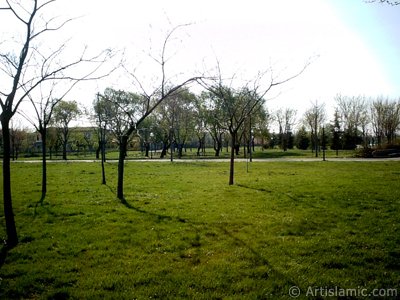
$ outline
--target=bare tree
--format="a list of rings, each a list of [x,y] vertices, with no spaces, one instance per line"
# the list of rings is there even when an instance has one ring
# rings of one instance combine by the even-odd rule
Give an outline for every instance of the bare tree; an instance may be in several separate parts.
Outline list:
[[[293,127],[296,121],[296,117],[297,111],[293,109],[289,108],[283,109],[281,108],[276,111],[275,115],[275,119],[278,124],[279,130],[280,145],[282,150],[287,151],[289,144],[289,140],[292,138],[291,135]]]
[[[223,118],[223,112],[221,108],[214,105],[215,101],[213,101],[214,94],[210,92],[203,92],[200,99],[203,99],[204,123],[204,127],[210,134],[213,140],[213,147],[215,151],[215,156],[219,157],[222,150],[223,144],[222,146],[224,136],[227,132],[227,130],[221,122]]]
[[[11,144],[11,148],[12,160],[18,160],[18,157],[24,140],[26,139],[27,135],[27,129],[23,128],[20,122],[11,122],[10,129]]]
[[[98,142],[101,155],[102,180],[102,184],[106,184],[105,163],[106,159],[105,152],[106,142],[106,134],[112,121],[115,117],[113,113],[115,112],[113,105],[110,101],[105,101],[104,97],[103,97],[98,93],[95,100],[93,102],[93,113],[92,118],[96,124],[97,128]]]
[[[42,161],[42,193],[41,198],[39,202],[43,204],[47,191],[47,143],[48,127],[52,119],[53,113],[54,108],[57,104],[72,88],[79,81],[75,81],[68,89],[61,94],[61,98],[55,98],[54,95],[56,88],[62,81],[54,81],[50,82],[44,82],[38,86],[38,91],[40,92],[36,97],[32,93],[27,95],[27,96],[31,103],[35,113],[34,117],[29,116],[27,113],[22,110],[18,112],[21,115],[31,124],[32,124],[41,137]],[[49,89],[46,95],[43,87],[48,84],[49,85]],[[37,97],[39,99],[34,99]]]
[[[388,144],[393,144],[395,137],[396,132],[399,128],[400,124],[400,102],[391,101],[382,97],[379,97],[371,103],[371,121],[374,132],[379,147],[383,142],[385,136]]]
[[[273,88],[299,76],[304,71],[308,64],[306,64],[302,70],[295,75],[283,80],[278,80],[272,76],[271,72],[261,72],[256,76],[254,80],[249,81],[240,88],[235,88],[232,86],[233,78],[223,79],[219,63],[217,64],[218,75],[208,79],[203,79],[199,81],[201,85],[213,95],[214,102],[212,106],[221,110],[220,119],[219,121],[229,133],[231,141],[230,170],[229,175],[229,185],[234,185],[234,169],[235,151],[236,145],[239,141],[238,136],[239,130],[241,130],[244,123],[249,117],[253,113],[264,104],[267,93]],[[267,74],[271,75],[266,81],[265,77]],[[228,81],[230,85],[225,84]]]
[[[164,101],[171,97],[178,92],[184,87],[191,83],[201,78],[202,77],[191,77],[184,79],[178,83],[174,83],[170,77],[169,79],[166,69],[167,63],[170,57],[167,54],[167,48],[174,34],[178,29],[188,25],[178,25],[168,32],[165,39],[164,39],[160,57],[153,57],[153,60],[160,66],[160,81],[155,88],[153,87],[150,92],[145,88],[143,83],[133,71],[125,70],[131,75],[134,86],[139,88],[141,97],[140,98],[140,104],[133,115],[131,121],[124,131],[120,133],[119,140],[118,178],[117,191],[117,197],[124,202],[123,185],[124,171],[125,151],[127,147],[129,139],[133,132],[135,132],[143,121]]]
[[[311,136],[313,143],[313,148],[315,151],[315,157],[318,157],[319,147],[319,132],[326,117],[325,109],[325,105],[323,104],[318,104],[318,101],[314,102],[316,103],[312,103],[312,107],[305,112],[304,119],[306,124],[311,130]]]
[[[352,97],[337,95],[335,98],[337,105],[338,112],[339,112],[344,131],[344,147],[348,149],[354,149],[362,140],[359,133],[362,132],[362,123],[366,121],[366,114],[368,114],[367,105],[366,99],[362,96]]]
[[[12,205],[10,159],[10,121],[17,112],[22,102],[45,81],[72,80],[77,77],[72,74],[83,70],[78,68],[82,63],[97,63],[108,55],[107,51],[93,57],[88,58],[85,50],[77,59],[62,62],[61,55],[66,48],[66,44],[62,44],[54,50],[41,51],[44,47],[45,38],[48,33],[57,31],[63,28],[71,19],[59,22],[57,18],[46,19],[44,12],[55,0],[32,0],[21,2],[7,0],[0,8],[0,12],[8,14],[15,20],[16,29],[23,28],[23,35],[16,33],[9,42],[11,50],[5,53],[0,52],[0,72],[4,86],[9,87],[0,91],[0,105],[2,110],[0,116],[2,128],[4,148],[3,163],[3,196],[8,248],[16,245],[18,241]],[[21,36],[20,44],[16,37]]]

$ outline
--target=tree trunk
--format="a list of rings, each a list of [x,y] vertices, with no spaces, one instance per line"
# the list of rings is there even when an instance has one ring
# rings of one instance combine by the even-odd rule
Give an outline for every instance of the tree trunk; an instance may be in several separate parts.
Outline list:
[[[96,155],[95,153],[96,157],[97,160],[100,159],[100,152],[102,151],[101,148],[102,147],[101,144],[101,140],[98,141],[99,145],[96,149]]]
[[[118,176],[117,195],[118,199],[123,200],[124,200],[123,190],[124,170],[124,164],[126,153],[128,138],[127,136],[123,136],[120,140],[119,151],[118,172]]]
[[[63,160],[67,160],[67,141],[64,140],[63,143],[63,152],[62,156]]]
[[[40,131],[40,133],[42,137],[42,193],[40,201],[42,204],[46,196],[47,190],[47,166],[46,155],[47,155],[46,151],[47,137],[46,138],[47,131],[46,127],[43,127]]]
[[[161,159],[165,157],[167,155],[167,151],[169,147],[169,143],[164,141],[163,143],[163,147],[161,153],[160,152],[160,157]]]
[[[215,157],[219,157],[220,155],[220,153],[222,149],[222,143],[220,138],[219,140],[217,136],[214,140],[214,147],[215,153]]]
[[[199,137],[198,142],[197,152],[197,156],[200,156],[200,151],[202,150],[203,146],[203,137]]]
[[[62,142],[63,150],[63,155],[62,153],[63,160],[67,160],[67,151],[68,137],[69,133],[68,135],[68,128],[63,128],[63,133],[62,131],[63,137],[63,144]]]
[[[149,142],[145,142],[145,157],[149,157],[150,145],[150,143]]]
[[[103,130],[101,134],[102,135],[101,142],[100,141],[101,154],[101,158],[102,176],[102,184],[106,184],[105,166],[104,164],[106,160],[105,153],[105,135]]]
[[[179,144],[178,142],[178,158],[181,159],[183,155],[183,144]]]
[[[236,142],[236,133],[231,133],[231,148],[230,165],[229,181],[229,185],[233,185],[234,183],[234,165]]]
[[[18,239],[15,222],[12,204],[11,183],[10,157],[11,156],[10,133],[9,123],[10,119],[6,116],[2,116],[6,119],[1,121],[2,126],[3,142],[3,191],[4,213],[6,223],[7,241],[7,247],[12,248],[18,244]]]

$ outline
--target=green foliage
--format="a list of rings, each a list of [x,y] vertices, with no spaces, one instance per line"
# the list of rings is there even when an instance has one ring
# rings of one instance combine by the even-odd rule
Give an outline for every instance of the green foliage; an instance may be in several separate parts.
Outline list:
[[[54,123],[59,125],[58,126],[62,128],[68,127],[68,126],[70,122],[78,117],[80,113],[77,102],[75,101],[68,101],[60,100],[54,108],[53,114],[54,118]]]
[[[398,233],[400,221],[400,162],[320,162],[252,163],[248,174],[245,163],[237,163],[236,186],[227,186],[228,163],[149,163],[127,162],[125,200],[123,204],[115,198],[117,164],[107,163],[110,186],[100,185],[100,163],[49,163],[49,189],[44,206],[35,206],[40,197],[40,164],[12,164],[14,204],[20,244],[9,252],[1,269],[0,297],[8,299],[28,298],[119,299],[149,298],[172,299],[245,299],[288,298],[288,289],[295,284],[304,292],[308,286],[351,288],[396,288],[400,279],[400,239]]]
[[[299,149],[303,150],[307,150],[310,145],[310,140],[309,135],[306,130],[305,126],[302,126],[296,135],[296,147]]]

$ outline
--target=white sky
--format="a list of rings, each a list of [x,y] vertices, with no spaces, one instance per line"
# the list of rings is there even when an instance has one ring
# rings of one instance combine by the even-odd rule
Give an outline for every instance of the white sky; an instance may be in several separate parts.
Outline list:
[[[295,74],[311,57],[313,62],[300,77],[273,91],[270,95],[274,99],[268,102],[268,108],[289,107],[299,110],[299,118],[312,101],[325,102],[328,109],[332,109],[334,105],[333,99],[336,94],[373,96],[382,95],[396,98],[400,97],[400,6],[369,4],[361,0],[249,0],[245,1],[227,0],[205,0],[201,1],[165,0],[132,1],[124,0],[59,0],[52,7],[51,15],[64,17],[73,16],[83,16],[52,37],[52,42],[72,37],[71,46],[87,44],[92,51],[103,48],[125,49],[128,68],[137,70],[138,76],[148,82],[159,74],[148,54],[157,55],[166,33],[175,25],[192,22],[192,25],[179,30],[169,48],[172,58],[168,63],[167,70],[170,75],[183,74],[190,77],[215,66],[216,58],[220,61],[223,72],[229,76],[234,73],[241,77],[251,79],[259,72],[272,68],[275,74],[282,78]],[[131,86],[125,75],[119,74],[97,83],[83,83],[68,96],[87,106],[91,104],[95,94],[108,86],[129,90]],[[0,17],[0,28],[4,28]]]

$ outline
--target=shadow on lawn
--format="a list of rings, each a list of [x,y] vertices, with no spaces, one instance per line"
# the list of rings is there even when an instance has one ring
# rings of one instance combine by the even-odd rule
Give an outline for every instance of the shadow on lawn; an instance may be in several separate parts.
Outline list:
[[[127,202],[125,198],[121,200],[120,200],[123,205],[129,209],[131,209],[143,214],[145,214],[149,216],[154,217],[159,221],[165,220],[170,221],[177,221],[183,223],[187,223],[188,221],[189,220],[180,217],[176,217],[149,212],[140,208],[134,206]]]
[[[4,265],[9,249],[6,245],[3,245],[0,252],[0,268]]]
[[[127,208],[154,218],[158,221],[166,221],[186,223],[196,231],[196,236],[200,236],[200,230],[197,228],[200,226],[204,228],[204,230],[210,231],[213,229],[217,229],[223,237],[229,237],[236,244],[246,249],[254,256],[256,264],[265,266],[269,269],[268,273],[263,276],[266,279],[271,277],[271,275],[276,278],[283,280],[290,286],[297,286],[297,284],[280,272],[275,269],[265,257],[248,243],[244,240],[237,237],[225,227],[220,224],[211,224],[203,222],[197,222],[184,218],[178,216],[174,216],[164,215],[152,212],[147,211],[143,209],[132,205],[124,198],[121,202]]]

